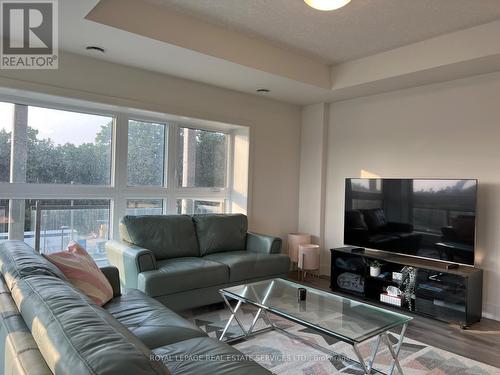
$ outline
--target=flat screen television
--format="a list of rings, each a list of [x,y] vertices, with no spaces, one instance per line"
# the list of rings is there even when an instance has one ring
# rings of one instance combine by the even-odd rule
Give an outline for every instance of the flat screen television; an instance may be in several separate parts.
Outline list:
[[[345,204],[344,243],[348,245],[450,262],[470,265],[474,264],[477,180],[471,179],[395,179],[347,178],[345,184]]]

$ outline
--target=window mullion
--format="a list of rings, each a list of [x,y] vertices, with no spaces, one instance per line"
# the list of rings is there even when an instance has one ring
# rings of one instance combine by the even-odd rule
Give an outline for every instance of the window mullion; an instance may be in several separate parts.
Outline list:
[[[113,196],[111,214],[111,223],[112,221],[110,237],[116,239],[119,232],[119,221],[121,217],[125,215],[126,209],[126,199],[125,195],[127,184],[127,167],[128,145],[128,116],[119,113],[115,120],[114,132],[113,167],[113,176],[112,181],[113,189]]]
[[[164,141],[164,150],[163,148],[164,156],[164,165],[163,172],[164,176],[163,185],[164,188],[168,188],[171,183],[170,171],[173,169],[171,165],[174,159],[170,153],[172,138],[174,138],[171,124],[165,124]]]
[[[178,141],[178,125],[174,123],[169,123],[168,130],[167,161],[168,165],[167,170],[166,196],[166,200],[165,209],[167,214],[173,214],[177,213],[176,206],[176,192],[178,188],[177,173],[178,173],[177,169]]]
[[[226,197],[224,204],[224,211],[227,213],[232,213],[232,205],[226,202],[232,200],[232,196],[234,180],[234,133],[232,130],[229,135],[227,151],[228,158],[227,161],[227,177],[226,186],[227,190]]]
[[[14,113],[11,143],[10,183],[26,183],[28,146],[28,106],[15,104],[14,107]],[[25,212],[25,200],[11,199],[9,203],[9,215],[8,236],[8,240],[24,240]]]

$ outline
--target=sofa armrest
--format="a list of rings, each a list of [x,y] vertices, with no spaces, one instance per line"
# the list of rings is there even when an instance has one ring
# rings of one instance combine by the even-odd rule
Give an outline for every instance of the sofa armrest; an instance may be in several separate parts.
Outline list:
[[[118,241],[108,241],[105,246],[108,259],[110,263],[118,268],[121,283],[127,288],[137,288],[137,278],[139,273],[157,269],[156,260],[152,251],[131,244],[126,242]]]
[[[120,284],[119,271],[117,267],[113,266],[106,266],[100,268],[110,283],[112,287],[113,291],[113,297],[119,297],[121,294],[121,288]]]
[[[259,234],[249,232],[247,235],[246,247],[247,251],[259,253],[277,254],[281,253],[282,243],[281,238],[277,237]]]

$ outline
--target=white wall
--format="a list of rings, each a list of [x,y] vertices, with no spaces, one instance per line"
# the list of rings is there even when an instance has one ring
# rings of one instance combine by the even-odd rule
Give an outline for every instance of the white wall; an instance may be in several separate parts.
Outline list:
[[[298,202],[300,111],[299,107],[169,76],[154,73],[71,54],[64,53],[60,55],[59,70],[49,71],[0,71],[0,86],[28,90],[104,103],[242,125],[250,127],[251,150],[250,155],[250,204],[248,208],[251,230],[277,235],[285,237],[286,233],[296,231],[298,223]]]
[[[374,175],[387,177],[479,178],[477,222],[477,242],[476,265],[484,269],[484,313],[500,320],[500,207],[500,72],[445,83],[425,86],[331,104],[328,137],[326,195],[325,237],[326,249],[342,245],[344,190],[344,178]],[[325,251],[322,258],[324,269],[329,267],[329,253]]]
[[[326,138],[328,123],[328,104],[322,103],[310,105],[303,108],[302,113],[300,156],[299,210],[299,220],[298,229],[300,233],[312,234],[312,241],[322,247],[323,246],[324,232],[325,185],[323,182],[325,178],[326,157]]]

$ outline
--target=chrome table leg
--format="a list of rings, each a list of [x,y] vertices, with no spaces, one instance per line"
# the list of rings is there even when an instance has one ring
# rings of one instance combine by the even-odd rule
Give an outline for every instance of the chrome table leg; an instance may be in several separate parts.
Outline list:
[[[381,340],[382,336],[383,335],[379,335],[376,340],[374,348],[372,352],[372,354],[369,361],[368,360],[367,367],[369,372],[372,370],[374,362],[375,362],[376,355],[377,355]]]
[[[374,371],[378,373],[379,371],[372,369],[378,352],[383,334],[384,336],[388,335],[386,333],[378,335],[373,347],[372,352],[368,361],[365,361],[358,346],[358,344],[354,344],[353,347],[354,351],[365,374],[370,374]]]
[[[261,308],[260,308],[254,318],[246,334],[246,336],[250,335],[252,333],[255,326],[261,314],[263,309]]]
[[[219,341],[223,341],[223,339],[227,332],[234,318],[236,320],[244,335],[247,335],[247,332],[242,324],[236,314],[240,308],[242,304],[242,301],[239,301],[234,309],[233,308],[227,299],[225,295],[221,294],[226,304],[231,312],[231,316],[226,324],[224,329],[220,337],[219,336]]]
[[[357,344],[353,344],[353,348],[356,355],[358,357],[359,363],[362,367],[363,370],[366,375],[370,374],[370,368],[369,370],[362,355]]]
[[[395,367],[397,367],[400,374],[401,375],[405,374],[404,373],[399,361],[398,357],[402,346],[406,331],[408,325],[409,324],[405,323],[401,331],[399,340],[396,346],[396,349],[394,349],[392,344],[389,339],[389,338],[386,332],[385,335],[386,343],[388,347],[388,348],[393,359],[393,360],[388,370],[388,375],[392,375]]]

